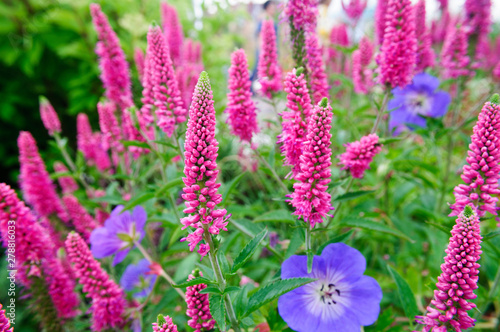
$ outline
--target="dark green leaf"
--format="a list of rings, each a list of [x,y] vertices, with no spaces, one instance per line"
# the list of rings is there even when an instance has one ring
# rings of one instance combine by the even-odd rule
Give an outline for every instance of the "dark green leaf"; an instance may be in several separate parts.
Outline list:
[[[374,190],[369,190],[365,191],[361,191],[349,192],[342,195],[338,196],[333,200],[337,201],[340,201],[349,200],[363,196],[374,192]]]
[[[228,286],[230,287],[226,287],[226,289],[224,291],[225,294],[233,292],[237,292],[240,291],[241,288],[236,286]]]
[[[229,264],[225,255],[224,252],[219,250],[217,254],[218,258],[223,274],[227,274],[231,272],[230,271]]]
[[[209,279],[203,277],[199,277],[179,284],[173,285],[173,287],[178,288],[184,288],[190,286],[201,284],[215,284],[215,282]]]
[[[294,289],[316,280],[312,278],[291,278],[277,281],[273,283],[269,284],[264,287],[260,289],[250,297],[245,315],[245,317],[262,306],[272,301],[282,295]]]
[[[490,240],[500,235],[500,231],[494,231],[484,235],[482,241],[485,242]]]
[[[122,141],[123,145],[127,147],[130,146],[134,146],[144,148],[150,148],[149,144],[145,142],[135,141]]]
[[[398,272],[388,265],[388,269],[397,286],[400,299],[402,303],[404,311],[410,322],[411,325],[415,318],[415,316],[420,315],[414,295],[410,287],[406,281],[400,276]]]
[[[200,294],[208,294],[212,293],[214,294],[218,294],[222,295],[222,292],[218,289],[220,288],[214,287],[208,287],[199,291]]]
[[[305,241],[304,230],[302,229],[295,229],[293,233],[284,258],[288,258],[296,253],[296,252],[304,242]]]
[[[235,300],[234,303],[234,308],[236,312],[236,314],[238,318],[240,317],[244,314],[248,304],[248,287],[243,286],[237,295]]]
[[[211,295],[209,298],[209,302],[210,312],[212,316],[218,324],[220,331],[226,331],[226,328],[225,309],[223,296],[219,295]]]
[[[340,222],[341,226],[357,227],[371,230],[389,234],[402,238],[413,243],[414,241],[406,235],[400,231],[396,229],[391,228],[383,224],[366,219],[345,219]]]
[[[240,252],[234,261],[231,271],[235,272],[244,265],[245,262],[254,254],[257,249],[260,242],[267,236],[268,230],[264,229],[251,240]]]

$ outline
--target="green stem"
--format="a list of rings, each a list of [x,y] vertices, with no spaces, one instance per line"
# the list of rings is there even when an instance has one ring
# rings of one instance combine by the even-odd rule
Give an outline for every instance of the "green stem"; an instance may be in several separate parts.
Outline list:
[[[225,280],[215,252],[214,246],[211,235],[208,231],[208,227],[205,225],[204,238],[205,242],[209,245],[210,249],[208,254],[219,288],[223,292],[226,287],[226,282]],[[232,327],[235,332],[241,332],[231,300],[228,293],[224,295],[224,300],[227,313]]]
[[[185,294],[178,288],[173,287],[173,285],[176,285],[174,281],[166,271],[160,266],[160,275],[168,281],[169,283],[177,292],[184,300],[185,298]],[[139,242],[135,241],[134,242],[134,243],[139,250],[143,255],[150,263],[154,263],[154,261],[144,248]]]
[[[291,193],[289,191],[288,189],[282,181],[274,169],[260,154],[256,149],[253,149],[256,155],[260,160],[271,172],[278,183],[287,195]]]
[[[310,252],[312,248],[311,247],[311,229],[309,225],[306,229],[305,234],[305,244],[306,252]]]
[[[325,228],[328,228],[331,223],[333,220],[336,214],[340,209],[342,205],[343,201],[342,201],[338,203],[337,208],[336,206],[329,220],[326,224]],[[354,179],[355,178],[351,177],[348,183],[345,193],[348,193],[353,185]]]
[[[60,133],[55,132],[54,135],[57,145],[64,159],[70,168],[72,172],[76,172],[77,170],[76,166],[71,158],[68,153],[63,143],[59,134]]]
[[[381,119],[386,109],[390,93],[390,89],[386,88],[386,92],[385,92],[381,107],[380,108],[378,111],[377,117],[375,122],[372,128],[371,133],[372,134],[376,132],[379,125]]]

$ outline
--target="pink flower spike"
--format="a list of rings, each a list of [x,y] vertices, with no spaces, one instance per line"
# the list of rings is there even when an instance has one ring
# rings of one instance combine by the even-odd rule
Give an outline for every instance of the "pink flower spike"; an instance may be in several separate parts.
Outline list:
[[[207,287],[205,283],[186,287],[186,298],[187,308],[186,315],[191,318],[188,322],[189,326],[194,329],[194,332],[208,331],[214,328],[215,322],[210,312],[208,294],[200,294],[199,292]],[[189,281],[197,277],[203,277],[202,273],[194,270],[187,280]]]
[[[417,49],[416,62],[415,73],[419,73],[423,72],[426,68],[434,66],[435,54],[432,48],[432,40],[430,32],[426,26],[426,15],[425,0],[420,0],[414,7],[416,23]]]
[[[259,132],[256,116],[256,108],[251,98],[252,94],[251,89],[251,83],[249,75],[247,59],[243,48],[232,53],[231,62],[231,66],[229,69],[228,90],[229,90],[227,97],[228,101],[226,111],[228,115],[227,121],[231,128],[231,133],[239,137],[241,141],[245,141],[251,144],[252,134]]]
[[[91,216],[79,202],[77,198],[72,195],[68,195],[63,197],[63,201],[66,207],[71,218],[76,231],[80,233],[88,243],[91,232],[98,226],[94,220]]]
[[[168,47],[170,57],[174,65],[178,66],[182,64],[182,57],[183,35],[182,26],[179,20],[177,11],[174,7],[165,2],[161,2],[161,9],[162,25],[164,32],[165,39]]]
[[[151,52],[147,57],[149,70],[156,69],[147,74],[151,75],[150,82],[156,107],[157,123],[160,128],[170,137],[174,133],[176,123],[180,123],[186,121],[186,112],[181,97],[171,59],[165,39],[159,27],[150,27],[148,34],[148,45],[151,45]]]
[[[39,153],[35,140],[29,132],[21,131],[18,139],[20,170],[20,185],[25,199],[40,216],[49,217],[47,216],[56,215],[65,222],[68,222],[69,218],[61,203],[60,199],[57,194],[53,183],[46,169],[44,162]]]
[[[143,80],[145,67],[145,63],[144,52],[139,48],[135,48],[134,53],[134,60],[139,77],[140,82],[144,81]]]
[[[285,10],[285,14],[288,19],[293,24],[294,28],[300,31],[309,32],[316,30],[317,15],[318,17],[317,1],[313,0],[289,0],[286,5]]]
[[[492,19],[491,14],[492,4],[492,0],[465,0],[465,19],[464,26],[466,27],[468,35],[475,35],[477,39],[479,39],[484,36],[487,36],[491,29]]]
[[[58,177],[58,181],[64,195],[65,194],[70,194],[77,190],[78,190],[78,185],[75,180],[71,176],[67,175],[66,176],[62,176]],[[67,167],[62,163],[58,161],[53,164],[55,173],[67,173],[68,171]]]
[[[94,165],[96,157],[94,139],[92,129],[88,117],[85,113],[79,113],[77,116],[77,144],[78,150],[82,152],[84,157],[89,165]]]
[[[262,22],[261,37],[261,51],[258,64],[258,75],[261,86],[261,91],[266,97],[272,99],[272,94],[281,90],[281,69],[278,62],[276,38],[273,20],[266,20]]]
[[[55,133],[61,133],[61,124],[57,114],[54,109],[49,100],[41,96],[39,100],[40,100],[40,113],[42,121],[50,136],[54,136]]]
[[[126,304],[123,291],[109,276],[101,267],[100,263],[94,259],[88,246],[82,238],[75,232],[69,233],[65,243],[68,256],[73,265],[76,276],[83,287],[82,291],[92,300],[90,311],[92,315],[92,331],[101,331],[107,329],[122,327],[125,323],[124,318]]]
[[[375,12],[375,41],[381,46],[384,38],[384,34],[386,26],[386,14],[389,0],[378,0]]]
[[[373,45],[367,37],[363,37],[360,42],[358,50],[354,51],[352,55],[352,73],[355,93],[361,93],[366,94],[373,85],[373,72],[368,66],[371,62],[373,55]]]
[[[349,2],[347,5],[343,2],[346,0],[342,0],[342,7],[346,13],[348,17],[352,19],[353,21],[357,22],[362,15],[367,5],[367,0],[349,0]]]
[[[339,165],[343,165],[342,170],[348,170],[353,178],[362,178],[366,170],[369,169],[369,165],[372,161],[375,155],[376,155],[382,150],[382,146],[379,142],[379,137],[375,134],[369,134],[371,135],[364,136],[358,141],[346,144],[346,152],[339,156],[340,161]]]
[[[112,167],[110,158],[108,154],[108,149],[106,148],[107,144],[103,141],[103,136],[100,132],[96,132],[93,136],[94,145],[95,147],[95,156],[96,166],[99,171],[106,171],[111,172],[110,168]]]
[[[177,327],[169,316],[158,315],[157,322],[151,324],[154,332],[176,332],[178,331]]]
[[[300,171],[301,156],[304,150],[307,132],[307,124],[313,108],[302,67],[297,70],[295,69],[287,74],[284,83],[284,90],[287,94],[287,109],[281,115],[283,119],[282,124],[282,132],[278,137],[277,143],[281,145],[280,149],[284,157],[284,165],[291,166],[294,178],[298,175]]]
[[[122,135],[118,121],[115,115],[115,111],[116,109],[113,103],[107,102],[99,102],[97,106],[99,117],[99,123],[102,134],[102,137],[105,149],[112,148],[116,150],[116,152],[123,152],[124,150],[123,144],[121,143]]]
[[[313,228],[316,223],[322,223],[325,216],[327,216],[331,209],[331,197],[328,191],[328,184],[331,180],[331,172],[330,168],[331,164],[331,136],[330,132],[332,119],[332,109],[328,102],[328,98],[323,98],[321,102],[314,108],[313,112],[308,121],[307,138],[301,158],[300,171],[296,178],[298,182],[294,184],[294,191],[288,201],[296,209],[293,214],[301,218]]]
[[[93,3],[89,5],[93,23],[99,39],[96,48],[96,53],[99,58],[99,65],[101,72],[100,78],[104,85],[106,97],[112,101],[123,110],[133,105],[131,89],[131,84],[129,66],[126,60],[125,55],[120,46],[118,37],[111,27],[105,14],[103,13],[99,4]]]
[[[466,159],[467,164],[463,166],[463,172],[461,177],[465,184],[460,184],[454,189],[455,203],[449,207],[453,210],[450,216],[456,216],[463,210],[466,205],[472,204],[477,207],[477,212],[480,217],[483,217],[487,211],[497,216],[497,209],[496,205],[500,191],[498,187],[498,181],[500,177],[500,98],[498,94],[495,94],[490,101],[485,103],[478,117],[478,121],[474,127],[468,154]]]
[[[443,78],[456,78],[469,75],[470,73],[467,67],[470,61],[469,57],[467,55],[467,51],[468,47],[467,38],[464,27],[449,26],[448,29],[441,52],[441,66],[443,69]]]
[[[417,42],[415,32],[415,25],[414,12],[410,0],[389,0],[385,18],[385,27],[383,41],[381,48],[381,53],[378,55],[377,60],[380,69],[379,82],[384,85],[388,85],[393,88],[398,87],[403,88],[411,82],[414,72],[416,61]]]
[[[318,40],[317,33],[311,32],[306,35],[306,48],[307,66],[307,70],[310,82],[311,91],[314,103],[318,103],[324,97],[328,97],[329,89],[326,72],[322,56],[323,52]]]
[[[14,332],[13,327],[10,326],[10,322],[8,318],[6,317],[5,310],[2,310],[2,305],[0,302],[0,331],[3,332]]]
[[[222,195],[217,193],[220,183],[216,183],[218,172],[216,159],[218,155],[218,143],[215,137],[215,126],[216,122],[214,104],[209,78],[207,72],[202,72],[197,83],[190,108],[185,141],[185,163],[183,180],[185,185],[183,197],[186,205],[185,213],[190,215],[181,219],[184,228],[193,227],[194,231],[181,241],[188,241],[190,250],[193,251],[202,239],[203,235],[218,234],[220,230],[225,230],[228,223],[224,217],[228,211],[215,208],[222,200]],[[200,247],[199,253],[205,257],[208,248],[207,244]]]
[[[448,331],[448,326],[455,331],[464,331],[475,326],[475,320],[466,312],[477,306],[468,300],[478,297],[473,293],[478,287],[479,261],[481,253],[481,242],[482,238],[480,234],[479,217],[474,207],[467,205],[459,214],[453,227],[443,264],[441,266],[442,273],[438,278],[434,298],[429,305],[425,316],[417,316],[417,322],[425,325],[424,331]]]

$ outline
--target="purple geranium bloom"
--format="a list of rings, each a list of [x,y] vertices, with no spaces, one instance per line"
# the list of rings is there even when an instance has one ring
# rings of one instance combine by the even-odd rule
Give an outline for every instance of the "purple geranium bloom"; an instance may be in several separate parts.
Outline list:
[[[388,104],[389,111],[391,111],[389,125],[391,131],[395,128],[394,134],[396,135],[404,129],[409,128],[405,125],[407,124],[426,128],[426,119],[422,116],[429,117],[440,117],[445,115],[448,109],[451,99],[450,95],[444,91],[437,91],[439,84],[439,79],[426,73],[421,73],[414,76],[412,83],[404,88],[396,88],[392,90],[394,97]]]
[[[330,332],[334,331],[353,332],[359,332],[362,326],[371,325],[376,321],[379,314],[382,291],[376,280],[363,274],[366,267],[366,260],[359,251],[342,243],[334,243],[325,247],[321,255],[313,258],[312,272],[307,274],[307,257],[294,255],[283,262],[281,275],[282,279],[298,277],[309,277],[317,280],[289,292],[281,296],[278,301],[278,309],[281,316],[291,329],[300,332]]]
[[[140,291],[133,294],[134,298],[146,297],[152,291],[157,275],[151,273],[150,262],[146,259],[142,259],[136,265],[130,264],[126,269],[120,280],[120,284],[124,290],[128,291],[132,291],[135,289],[140,289]]]
[[[111,255],[116,254],[113,261],[113,266],[121,262],[135,245],[135,242],[140,243],[145,235],[144,227],[147,219],[147,215],[144,209],[140,206],[136,206],[132,212],[128,211],[121,213],[124,207],[119,204],[112,212],[110,216],[105,222],[104,227],[96,228],[92,233],[90,237],[91,249],[92,253],[95,258],[103,258]]]

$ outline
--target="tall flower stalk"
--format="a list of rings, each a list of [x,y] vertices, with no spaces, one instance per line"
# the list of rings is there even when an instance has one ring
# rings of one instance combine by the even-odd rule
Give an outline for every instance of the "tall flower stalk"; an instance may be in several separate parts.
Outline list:
[[[216,122],[214,104],[209,78],[207,72],[202,72],[197,83],[190,108],[185,141],[185,164],[183,181],[185,185],[183,197],[186,202],[186,208],[183,212],[190,215],[181,219],[184,229],[190,227],[195,228],[193,232],[180,241],[188,241],[191,252],[198,246],[198,252],[203,257],[208,254],[215,274],[218,285],[221,290],[226,289],[226,282],[215,254],[216,250],[212,240],[212,234],[218,234],[222,230],[227,230],[227,211],[223,209],[217,209],[217,205],[222,201],[222,196],[216,192],[220,185],[216,182],[219,171],[217,169],[218,143],[215,137],[215,126]],[[235,331],[240,331],[233,307],[230,298],[226,294],[225,299],[226,308],[232,326]],[[200,243],[203,239],[204,243]]]
[[[281,90],[281,69],[278,62],[276,36],[273,20],[266,20],[262,22],[261,39],[261,51],[258,66],[258,75],[261,86],[261,92],[268,98],[272,98],[273,94]]]

